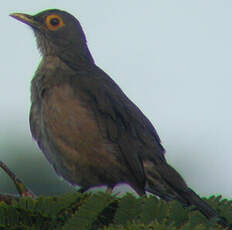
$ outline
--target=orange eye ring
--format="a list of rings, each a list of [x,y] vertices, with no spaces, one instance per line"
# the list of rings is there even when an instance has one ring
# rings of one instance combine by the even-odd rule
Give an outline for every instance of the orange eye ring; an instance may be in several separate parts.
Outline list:
[[[46,17],[46,24],[49,30],[54,31],[58,30],[59,29],[64,26],[64,24],[63,20],[59,15],[53,14]]]

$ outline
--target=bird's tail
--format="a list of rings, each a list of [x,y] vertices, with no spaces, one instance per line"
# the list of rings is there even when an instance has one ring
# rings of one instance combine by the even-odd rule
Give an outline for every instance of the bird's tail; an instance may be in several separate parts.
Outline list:
[[[193,205],[204,215],[209,219],[216,217],[218,217],[218,215],[216,211],[211,207],[210,207],[208,203],[200,198],[194,191],[189,188],[187,189],[189,190],[182,192],[181,193],[182,197],[187,201],[189,205]]]
[[[219,223],[224,227],[228,226],[226,220],[223,218],[219,217],[218,213],[205,201],[200,198],[193,190],[189,188],[183,179],[178,172],[166,163],[158,165],[154,165],[151,167],[145,169],[147,178],[147,183],[146,190],[168,201],[173,200],[177,200],[181,202],[184,206],[188,206],[193,205],[205,216],[209,219],[215,218],[219,218],[218,224]]]
[[[188,191],[183,193],[182,192],[182,197],[190,204],[188,205],[193,205],[205,216],[209,219],[214,218],[218,218],[218,220],[217,222],[224,227],[228,227],[228,223],[226,219],[223,217],[219,216],[217,212],[206,202],[199,197],[192,189],[188,188]],[[232,227],[228,228],[231,229],[231,228]]]

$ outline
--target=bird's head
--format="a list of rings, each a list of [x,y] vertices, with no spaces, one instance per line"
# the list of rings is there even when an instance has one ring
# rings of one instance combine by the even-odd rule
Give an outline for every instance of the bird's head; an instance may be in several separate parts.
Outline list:
[[[20,13],[14,13],[10,15],[14,18],[30,26],[33,30],[37,39],[37,43],[42,55],[64,55],[69,53],[70,57],[74,58],[74,56],[82,55],[82,58],[87,59],[93,62],[92,58],[87,47],[85,35],[79,22],[76,18],[67,12],[55,9],[50,10],[46,10],[35,15],[31,15]]]

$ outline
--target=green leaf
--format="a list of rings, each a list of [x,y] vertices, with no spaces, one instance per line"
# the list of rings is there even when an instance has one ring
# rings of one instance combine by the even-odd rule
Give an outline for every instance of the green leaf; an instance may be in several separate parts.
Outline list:
[[[96,221],[98,217],[105,208],[113,201],[112,197],[109,194],[101,192],[99,193],[93,194],[86,199],[76,212],[67,222],[62,228],[62,230],[86,230],[91,229],[92,224]]]
[[[134,220],[138,217],[142,210],[142,199],[140,198],[135,198],[132,194],[128,193],[119,201],[118,207],[119,206],[117,210],[114,218],[114,222],[119,225],[124,225],[128,222]]]

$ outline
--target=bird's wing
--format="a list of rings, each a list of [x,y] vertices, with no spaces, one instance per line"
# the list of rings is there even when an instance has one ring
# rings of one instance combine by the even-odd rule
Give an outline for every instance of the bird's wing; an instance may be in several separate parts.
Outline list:
[[[143,164],[143,160],[148,159],[152,159],[153,162],[165,162],[164,153],[164,149],[161,144],[160,139],[156,131],[150,122],[134,103],[129,100],[128,98],[111,78],[99,69],[95,70],[93,76],[89,73],[79,79],[77,83],[72,84],[75,85],[79,84],[80,88],[85,90],[85,94],[89,95],[89,102],[95,114],[98,123],[103,135],[105,135],[107,139],[114,143],[119,147],[121,156],[124,160],[131,172],[136,178],[139,185],[145,185],[145,176]]]

